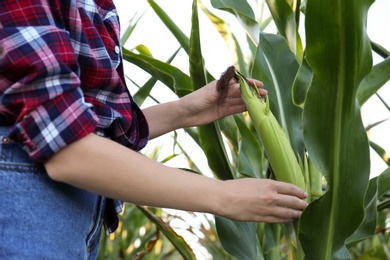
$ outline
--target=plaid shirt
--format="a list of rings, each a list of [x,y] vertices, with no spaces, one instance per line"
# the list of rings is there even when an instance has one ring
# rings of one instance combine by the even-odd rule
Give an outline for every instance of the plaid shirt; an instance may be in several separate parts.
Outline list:
[[[37,162],[44,162],[65,146],[93,132],[110,138],[134,150],[139,150],[145,146],[148,140],[148,130],[146,121],[141,111],[133,101],[125,85],[120,44],[119,19],[112,0],[6,0],[0,2],[0,125],[11,125],[10,138],[24,145],[31,158]],[[118,212],[122,211],[122,203],[118,201],[109,201],[108,206],[117,209],[115,213],[107,211],[106,231],[111,232],[116,229]]]

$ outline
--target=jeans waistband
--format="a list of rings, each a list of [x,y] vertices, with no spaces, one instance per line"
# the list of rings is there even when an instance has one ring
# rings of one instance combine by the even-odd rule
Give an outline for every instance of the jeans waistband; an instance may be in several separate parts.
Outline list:
[[[29,165],[33,167],[37,167],[39,168],[44,167],[40,164],[38,164],[31,160],[26,150],[23,149],[23,145],[19,143],[15,142],[8,137],[12,126],[0,126],[0,162],[3,168],[8,166],[6,165],[12,164]]]
[[[0,126],[0,136],[8,136],[9,132],[11,128],[11,126]]]

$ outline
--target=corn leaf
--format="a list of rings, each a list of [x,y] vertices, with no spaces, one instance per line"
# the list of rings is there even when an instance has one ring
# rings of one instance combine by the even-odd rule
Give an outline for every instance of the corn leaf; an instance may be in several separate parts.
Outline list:
[[[371,141],[370,142],[370,146],[387,165],[390,166],[390,159],[387,153],[386,154],[386,150],[382,148],[382,147],[375,143]]]
[[[372,237],[376,234],[377,222],[378,217],[376,213],[377,209],[379,206],[378,201],[382,196],[390,191],[390,168],[388,168],[378,176],[373,178],[370,180],[368,189],[366,193],[364,202],[365,208],[365,216],[362,222],[359,227],[352,236],[348,238],[347,242],[348,248],[363,240]]]
[[[151,91],[155,85],[158,80],[156,77],[151,77],[133,96],[134,99],[136,103],[140,106],[142,105],[145,99],[149,96]],[[168,59],[167,63],[170,64],[172,61],[176,56],[180,49],[178,49],[178,50],[174,52],[172,56]]]
[[[305,143],[310,157],[316,166],[325,177],[328,185],[326,193],[320,198],[309,205],[300,219],[300,230],[299,237],[305,253],[305,257],[309,259],[349,259],[350,255],[345,245],[345,240],[354,233],[364,219],[364,198],[370,174],[369,147],[367,138],[360,114],[360,108],[356,98],[359,84],[371,69],[372,63],[370,42],[366,34],[365,27],[368,10],[373,0],[350,0],[340,1],[336,0],[326,1],[313,0],[306,3],[306,54],[307,60],[313,72],[313,79],[306,97],[303,116]],[[314,239],[310,234],[321,234]]]
[[[263,161],[264,157],[263,151],[258,139],[257,140],[255,136],[251,130],[246,124],[242,117],[236,116],[234,118],[237,126],[239,130],[241,138],[239,143],[238,156],[238,163],[237,167],[239,172],[244,175],[255,178],[259,178],[263,177],[261,173],[265,167],[263,167]]]
[[[128,25],[126,29],[122,35],[121,38],[121,42],[122,46],[126,43],[129,38],[136,27],[141,18],[143,17],[144,13],[143,13],[137,18],[135,14],[130,20],[129,19]],[[137,19],[137,20],[134,19],[138,18]]]
[[[378,197],[380,198],[390,191],[390,167],[389,167],[379,175],[378,184]]]
[[[180,44],[184,51],[189,55],[190,51],[190,40],[185,33],[183,33],[177,25],[163,9],[158,5],[156,3],[154,0],[148,0],[149,3],[152,8],[167,28],[173,35]],[[207,71],[206,72],[207,80],[210,81],[214,79],[212,75]]]
[[[266,0],[266,2],[272,15],[274,21],[278,29],[278,32],[284,37],[285,37],[292,52],[295,54],[299,61],[301,61],[303,57],[303,48],[295,18],[296,17],[294,11],[289,3],[285,0]]]
[[[234,221],[224,218],[216,216],[215,220],[219,238],[223,247],[225,248],[225,250],[238,259],[243,260],[251,260],[255,259],[260,260],[264,259],[257,242],[256,233],[256,224],[252,222],[238,222]]]
[[[360,104],[362,105],[374,94],[386,83],[390,80],[390,56],[388,58],[381,62],[375,65],[370,72],[363,80],[360,84],[357,96]]]
[[[370,180],[368,188],[366,192],[364,202],[365,214],[363,219],[360,225],[355,231],[346,241],[347,247],[349,248],[353,246],[359,242],[371,237],[374,235],[376,229],[377,219],[377,211],[376,213],[378,196],[377,192],[378,188],[378,176]]]
[[[146,55],[134,53],[126,49],[123,49],[123,54],[124,60],[128,61],[136,65],[144,70],[162,82],[167,86],[175,93],[180,97],[192,92],[191,83],[189,76],[188,76],[177,68],[171,65],[161,61],[157,60]]]
[[[312,79],[312,72],[308,63],[306,59],[303,59],[302,63],[295,78],[292,88],[292,93],[293,103],[303,109],[307,91],[310,86]]]
[[[226,180],[234,178],[234,171],[231,166],[222,138],[221,131],[217,121],[212,123],[198,127],[198,132],[201,146],[206,155],[210,167],[216,177]],[[190,41],[190,76],[194,90],[201,88],[207,83],[207,74],[205,70],[200,44],[199,27],[197,4],[196,0],[193,1],[192,20],[192,25]]]
[[[184,259],[195,260],[196,258],[194,253],[191,248],[185,240],[180,236],[176,233],[170,225],[166,223],[160,218],[151,212],[148,208],[140,206],[136,206],[149,220],[153,222],[164,235],[169,239],[172,244],[183,257]]]
[[[231,13],[236,16],[247,33],[253,42],[257,45],[259,41],[259,37],[260,29],[254,13],[250,5],[246,1],[224,0],[211,0],[211,3],[214,8],[224,10]]]
[[[179,42],[183,49],[188,53],[189,51],[190,46],[190,42],[188,38],[180,29],[172,19],[165,12],[154,0],[148,0],[148,2],[152,8],[159,17],[161,20],[171,32]]]

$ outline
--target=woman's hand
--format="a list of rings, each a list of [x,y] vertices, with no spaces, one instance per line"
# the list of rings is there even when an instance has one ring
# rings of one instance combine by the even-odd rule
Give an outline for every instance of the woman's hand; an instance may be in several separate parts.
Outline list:
[[[307,193],[292,184],[265,179],[242,178],[244,179],[231,180],[225,181],[221,188],[228,194],[220,208],[221,215],[234,220],[243,221],[250,221],[276,223],[288,222],[300,217],[303,211],[308,204],[303,199],[307,198]]]
[[[229,87],[227,95],[225,99],[221,100],[220,101],[217,89],[217,80],[216,80],[199,89],[185,96],[179,100],[180,106],[184,111],[185,116],[184,121],[184,127],[198,126],[206,124],[229,115],[240,113],[246,111],[245,105],[241,96],[239,83],[233,80],[229,81]],[[248,79],[258,87],[261,95],[266,95],[267,91],[261,88],[263,86],[262,82],[252,79]]]
[[[232,79],[229,83],[228,92],[225,98],[221,100],[217,90],[217,80],[215,80],[200,89],[189,94],[176,101],[167,102],[143,109],[143,112],[148,122],[149,128],[150,139],[160,136],[176,129],[203,125],[209,123],[226,116],[239,113],[246,111],[245,105],[241,95],[239,84]],[[259,80],[248,79],[258,87],[261,95],[266,95],[267,91],[261,88],[263,84]]]

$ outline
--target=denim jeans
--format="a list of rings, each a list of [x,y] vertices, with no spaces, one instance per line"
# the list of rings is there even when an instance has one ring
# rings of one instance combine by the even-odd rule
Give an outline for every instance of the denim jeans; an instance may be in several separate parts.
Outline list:
[[[7,138],[8,127],[0,127],[0,259],[95,259],[98,250],[105,204],[105,198],[68,185],[51,180],[42,165],[33,163],[19,144],[12,141]]]

